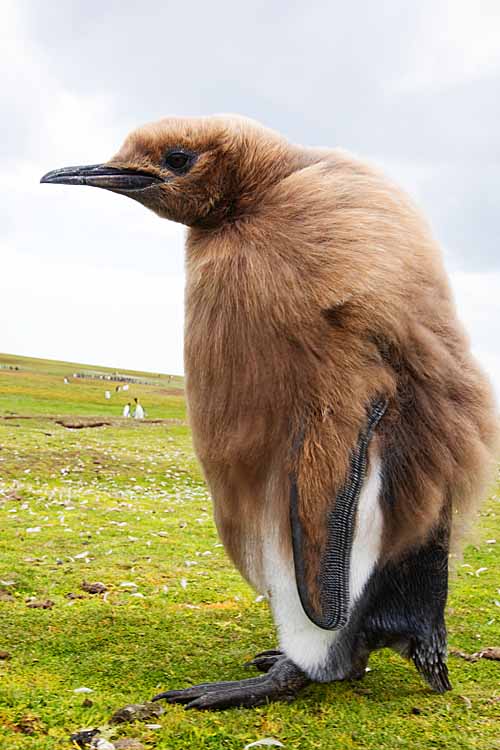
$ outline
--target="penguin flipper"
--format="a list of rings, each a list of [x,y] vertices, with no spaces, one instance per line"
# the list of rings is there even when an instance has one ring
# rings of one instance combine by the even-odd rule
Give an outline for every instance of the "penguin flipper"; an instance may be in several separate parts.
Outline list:
[[[347,478],[325,519],[326,529],[326,541],[323,549],[316,550],[319,573],[312,577],[309,567],[311,557],[304,514],[301,510],[301,501],[296,475],[290,477],[290,514],[295,575],[300,599],[305,613],[314,624],[325,630],[336,630],[345,626],[349,618],[349,582],[351,555],[359,497],[366,479],[368,463],[368,447],[373,434],[387,407],[387,401],[381,398],[373,403],[368,413],[366,423],[360,431],[357,443],[352,453]]]

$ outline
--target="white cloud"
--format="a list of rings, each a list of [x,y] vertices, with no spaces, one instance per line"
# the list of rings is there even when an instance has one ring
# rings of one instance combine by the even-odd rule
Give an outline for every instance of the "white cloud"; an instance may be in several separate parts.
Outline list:
[[[408,160],[390,158],[382,154],[372,156],[371,161],[376,165],[383,169],[385,174],[396,184],[404,187],[406,193],[419,202],[422,200],[425,194],[425,185],[439,173],[439,166],[431,162],[420,162]]]
[[[447,0],[440,3],[422,4],[423,11],[420,18],[420,26],[411,47],[408,68],[403,72],[395,76],[394,85],[401,90],[424,89],[428,90],[437,89],[475,79],[498,72],[500,68],[500,5],[497,0]]]
[[[456,272],[451,274],[451,281],[459,316],[465,326],[470,337],[473,352],[490,377],[500,400],[500,353],[497,346],[500,341],[500,272],[479,273],[475,272]]]
[[[0,325],[3,351],[79,362],[178,374],[183,372],[182,355],[183,304],[184,279],[182,275],[160,275],[143,271],[96,266],[76,261],[48,261],[33,254],[22,253],[7,247],[1,247],[2,273],[0,277]]]

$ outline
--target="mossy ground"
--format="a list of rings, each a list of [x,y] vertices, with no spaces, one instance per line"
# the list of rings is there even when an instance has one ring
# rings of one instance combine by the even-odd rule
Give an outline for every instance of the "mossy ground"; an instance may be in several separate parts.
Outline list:
[[[22,370],[0,370],[0,416],[18,414],[31,419],[0,418],[0,646],[12,658],[0,661],[0,747],[5,750],[70,748],[69,735],[80,728],[104,725],[117,707],[146,700],[160,690],[195,682],[246,676],[243,664],[257,651],[275,646],[275,633],[265,602],[260,603],[235,571],[218,542],[211,515],[210,500],[192,452],[180,382],[151,376],[151,382],[104,400],[105,383],[99,381],[63,382],[63,376],[74,371],[74,365],[0,357],[0,365],[16,363]],[[291,749],[363,748],[376,750],[402,748],[500,748],[500,663],[482,659],[472,664],[450,657],[453,692],[440,697],[429,692],[411,665],[385,650],[371,657],[370,671],[362,682],[311,686],[292,704],[275,704],[249,711],[236,709],[219,713],[185,712],[181,707],[167,706],[156,730],[139,723],[117,727],[117,736],[137,737],[153,748],[206,748],[235,750],[258,738],[274,737]],[[500,520],[498,496],[485,502],[478,524],[475,546],[468,546],[451,584],[448,618],[450,646],[471,652],[500,643]],[[177,420],[171,423],[142,423],[118,418],[124,398],[139,395],[151,417]],[[50,418],[54,415],[105,416],[113,422],[107,426],[71,431]],[[102,581],[108,588],[107,595],[87,595],[80,587],[83,581]],[[31,609],[25,601],[30,597],[55,602],[51,609]],[[73,692],[82,686],[93,690],[88,695]]]

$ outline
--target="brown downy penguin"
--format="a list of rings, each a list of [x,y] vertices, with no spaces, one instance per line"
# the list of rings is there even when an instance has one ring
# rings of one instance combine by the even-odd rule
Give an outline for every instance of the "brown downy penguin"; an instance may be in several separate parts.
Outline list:
[[[105,164],[58,169],[45,175],[41,182],[95,186],[128,196],[166,218],[187,225],[185,352],[186,387],[194,444],[213,497],[216,524],[227,551],[245,578],[269,599],[279,636],[280,649],[259,654],[252,663],[265,674],[241,681],[205,684],[156,696],[197,708],[252,706],[293,695],[309,682],[363,677],[370,651],[389,645],[412,660],[423,677],[436,692],[448,691],[444,613],[447,590],[450,534],[456,532],[481,498],[495,449],[497,422],[490,386],[470,355],[468,343],[457,317],[438,249],[423,219],[408,199],[376,170],[343,151],[300,147],[243,117],[169,118],[133,131],[115,157]]]

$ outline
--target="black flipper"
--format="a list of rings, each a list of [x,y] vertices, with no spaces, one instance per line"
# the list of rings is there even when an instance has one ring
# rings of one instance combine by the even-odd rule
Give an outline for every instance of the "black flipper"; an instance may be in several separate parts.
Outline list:
[[[357,445],[352,454],[349,475],[346,483],[335,499],[335,504],[325,520],[328,528],[326,545],[321,558],[319,582],[322,612],[318,612],[311,603],[306,581],[307,577],[303,553],[303,530],[299,515],[299,496],[296,478],[291,476],[290,510],[295,571],[298,590],[303,608],[310,620],[320,628],[334,630],[342,628],[347,624],[349,616],[349,578],[350,562],[358,501],[366,475],[368,447],[374,431],[387,407],[387,402],[381,398],[373,404],[367,419],[367,423],[360,435]]]
[[[370,601],[363,622],[363,629],[369,648],[391,646],[413,660],[415,667],[434,691],[441,693],[451,689],[446,662],[446,630],[444,616],[448,586],[448,522],[444,521],[439,529],[425,545],[409,553],[400,561],[387,565],[373,576],[367,593]]]

